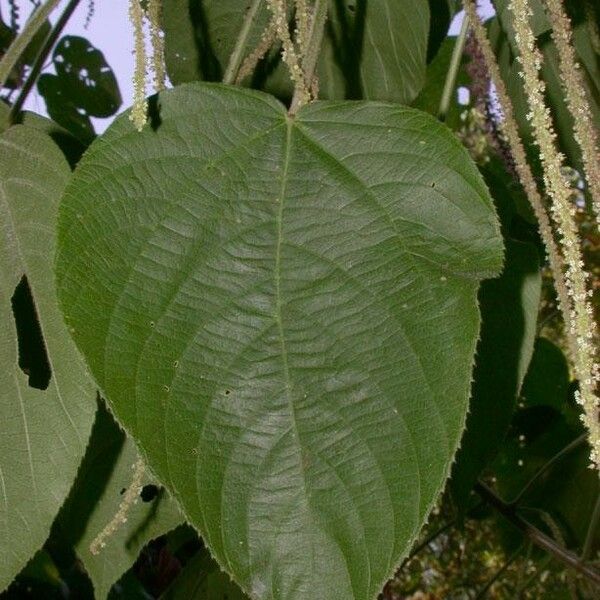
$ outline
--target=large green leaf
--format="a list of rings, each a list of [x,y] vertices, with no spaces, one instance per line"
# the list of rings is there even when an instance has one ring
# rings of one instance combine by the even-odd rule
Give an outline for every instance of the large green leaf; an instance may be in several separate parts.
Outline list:
[[[70,173],[69,166],[58,148],[46,134],[25,126],[15,126],[0,135],[0,352],[2,368],[0,372],[0,540],[0,589],[4,588],[44,543],[55,515],[66,497],[87,444],[95,410],[95,387],[89,377],[63,322],[57,303],[53,280],[53,261],[55,250],[55,221],[58,203]]]
[[[145,544],[180,524],[184,520],[174,502],[162,488],[158,488],[148,473],[144,476],[141,499],[128,510],[126,523],[121,525],[106,541],[106,547],[95,555],[90,552],[90,544],[117,512],[125,489],[131,484],[132,468],[138,457],[135,445],[119,428],[105,408],[101,407],[98,412],[86,454],[73,489],[61,511],[53,529],[52,537],[55,542],[71,546],[75,549],[92,581],[96,599],[106,598],[111,587],[135,561]]]
[[[408,551],[444,483],[464,425],[479,318],[476,297],[480,279],[497,274],[502,261],[502,243],[491,200],[476,167],[450,131],[423,112],[382,103],[324,102],[307,106],[293,119],[272,96],[220,85],[195,83],[159,95],[160,113],[142,133],[136,133],[125,115],[91,146],[76,171],[61,206],[57,276],[64,313],[75,338],[117,416],[138,443],[155,474],[171,490],[224,569],[254,598],[371,599]]]
[[[359,98],[386,100],[408,103],[417,96],[425,80],[430,20],[429,0],[330,0],[330,17],[318,67],[321,97],[328,99]],[[171,81],[176,84],[198,80],[219,81],[235,44],[248,4],[245,0],[172,0],[164,5],[164,20],[167,68]],[[256,83],[283,96],[292,94],[288,74],[275,55],[262,66],[264,71]],[[257,45],[271,15],[265,1],[255,19],[247,46],[247,53]]]

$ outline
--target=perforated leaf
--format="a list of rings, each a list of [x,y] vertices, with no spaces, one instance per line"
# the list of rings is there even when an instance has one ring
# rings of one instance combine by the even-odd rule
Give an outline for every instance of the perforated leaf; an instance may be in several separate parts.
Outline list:
[[[69,490],[86,447],[95,411],[95,386],[88,376],[58,309],[53,279],[53,261],[55,250],[55,220],[58,203],[70,173],[69,166],[58,148],[46,134],[25,126],[14,126],[0,135],[0,353],[2,368],[0,372],[0,541],[0,589],[4,589],[46,540],[53,520]]]
[[[62,37],[53,52],[53,65],[57,75],[46,73],[39,78],[38,91],[44,98],[49,115],[58,123],[68,130],[84,143],[89,143],[95,134],[90,117],[108,117],[116,113],[122,102],[120,91],[113,71],[107,63],[102,52],[93,46],[85,38],[70,35]]]
[[[254,598],[371,600],[410,547],[442,487],[464,425],[479,318],[476,297],[480,279],[497,274],[502,261],[502,242],[488,192],[475,166],[453,135],[428,115],[407,108],[378,103],[315,103],[289,119],[283,106],[265,94],[210,84],[193,84],[160,95],[161,113],[138,135],[123,116],[91,147],[75,172],[61,206],[57,275],[63,310],[77,342],[118,417],[139,444],[154,473],[173,492],[221,565]]]

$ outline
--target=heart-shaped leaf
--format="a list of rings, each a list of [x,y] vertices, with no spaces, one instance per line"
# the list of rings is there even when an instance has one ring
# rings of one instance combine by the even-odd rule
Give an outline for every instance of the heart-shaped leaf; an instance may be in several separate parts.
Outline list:
[[[19,124],[0,134],[0,359],[0,586],[3,590],[40,548],[46,539],[55,516],[66,497],[85,451],[95,412],[95,385],[89,377],[63,322],[58,306],[53,279],[53,262],[55,250],[55,223],[58,203],[70,174],[69,166],[59,149],[45,133]]]
[[[192,84],[161,94],[153,124],[138,134],[124,116],[90,147],[72,178],[61,207],[57,277],[63,309],[72,333],[117,415],[140,446],[154,472],[173,493],[224,569],[254,598],[371,600],[409,549],[443,486],[464,425],[479,318],[476,297],[480,279],[499,272],[503,246],[488,192],[474,164],[449,130],[422,112],[383,103],[321,102],[306,107],[293,119],[275,99],[260,93],[215,84]]]

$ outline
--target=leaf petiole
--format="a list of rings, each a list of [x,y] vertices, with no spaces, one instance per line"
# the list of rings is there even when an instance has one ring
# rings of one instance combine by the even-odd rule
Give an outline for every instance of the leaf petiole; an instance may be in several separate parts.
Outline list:
[[[14,103],[11,108],[8,119],[9,124],[14,123],[18,116],[28,95],[35,84],[43,68],[47,58],[76,8],[79,4],[81,0],[70,0],[53,28],[48,35],[33,64],[27,78],[22,87]]]
[[[455,88],[459,69],[466,41],[467,34],[469,27],[469,15],[465,13],[460,31],[455,43],[448,72],[446,78],[438,112],[438,117],[440,121],[445,121],[449,108],[451,98]]]
[[[27,48],[29,44],[44,24],[49,15],[60,2],[60,0],[46,0],[46,2],[34,11],[30,17],[21,33],[17,36],[11,44],[0,62],[0,90],[4,87],[12,71]]]
[[[231,84],[235,81],[243,59],[244,52],[246,48],[253,22],[262,4],[262,0],[253,0],[251,6],[247,9],[241,29],[234,48],[230,57],[223,79],[223,83],[227,84]]]

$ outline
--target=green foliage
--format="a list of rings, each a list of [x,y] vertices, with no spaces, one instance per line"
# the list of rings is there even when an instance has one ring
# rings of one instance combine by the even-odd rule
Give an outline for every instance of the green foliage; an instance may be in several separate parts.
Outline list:
[[[0,274],[0,350],[3,368],[0,372],[0,521],[1,525],[0,564],[0,589],[5,588],[45,541],[56,513],[67,495],[86,447],[93,420],[95,386],[88,376],[59,313],[52,277],[53,261],[56,243],[54,225],[59,201],[70,174],[69,166],[57,146],[43,132],[24,126],[14,126],[0,136]]]
[[[555,344],[544,338],[538,338],[535,343],[535,348],[521,394],[527,407],[543,406],[551,406],[561,410],[566,402],[570,382],[568,365],[564,354]]]
[[[572,167],[581,168],[580,150],[573,136],[573,119],[568,110],[564,96],[562,79],[560,74],[557,50],[551,38],[551,28],[541,0],[535,0],[532,5],[534,11],[533,26],[544,60],[542,67],[542,73],[547,85],[547,97],[551,108],[551,112],[561,147]],[[490,36],[495,46],[503,76],[517,110],[516,113],[521,130],[526,139],[530,141],[532,135],[531,126],[526,117],[528,110],[519,75],[519,65],[515,58],[517,52],[508,7],[508,0],[497,0],[498,16],[490,25]],[[575,48],[582,70],[594,121],[600,123],[600,48],[595,48],[593,40],[593,28],[598,26],[591,21],[594,15],[593,10],[586,11],[585,7],[586,3],[593,4],[590,0],[569,0],[566,4],[573,23]]]
[[[52,119],[62,126],[84,143],[89,143],[95,135],[90,117],[109,117],[116,113],[122,102],[116,78],[99,50],[93,47],[86,39],[75,36],[64,36],[53,51],[53,64],[57,75],[47,74],[41,76],[37,88],[44,98],[48,112]]]
[[[450,64],[452,55],[456,41],[456,37],[446,37],[432,62],[427,66],[426,81],[418,96],[412,101],[412,106],[436,116],[439,111],[443,90],[443,86]],[[458,102],[458,96],[456,92],[452,97],[445,123],[454,130],[459,130],[461,122],[461,115],[466,108]],[[462,67],[457,75],[456,87],[466,86],[469,82],[468,76]]]
[[[128,511],[126,523],[120,524],[101,551],[95,555],[90,552],[90,544],[116,513],[125,489],[130,485],[133,466],[137,459],[137,452],[133,443],[118,427],[106,409],[102,405],[98,412],[87,451],[70,495],[58,516],[52,534],[52,541],[55,546],[74,549],[81,560],[91,580],[97,598],[106,598],[111,587],[135,561],[141,550],[147,543],[179,525],[183,519],[175,503],[149,474],[144,477],[142,493],[137,503]]]
[[[518,218],[505,182],[487,167],[484,172],[502,221],[506,250],[505,265],[501,277],[483,283],[478,294],[482,317],[481,337],[478,344],[471,403],[465,431],[453,470],[449,488],[455,505],[463,513],[469,508],[470,492],[481,472],[497,453],[511,421],[512,414],[533,352],[541,287],[540,258],[535,245],[514,239],[514,219]]]
[[[584,433],[573,398],[564,398],[561,406],[557,409],[555,399],[550,396],[548,401],[542,405],[539,398],[533,406],[529,405],[526,397],[514,416],[510,431],[502,447],[502,451],[492,466],[501,493],[509,500],[516,498],[535,474],[566,447],[573,443]],[[543,516],[550,517],[566,539],[567,546],[582,549],[600,489],[597,473],[589,468],[589,455],[586,443],[581,443],[559,458],[552,467],[543,473],[533,488],[528,490],[521,502],[543,529],[547,526]],[[544,374],[549,378],[556,378],[556,374],[549,372],[553,364],[537,360],[531,365],[535,369],[528,373],[527,379],[538,379]],[[594,549],[600,549],[600,531],[596,531]]]
[[[348,2],[340,0],[330,0],[330,18],[317,71],[321,98],[330,99],[358,98],[386,100],[408,103],[414,99],[424,84],[430,23],[429,4],[427,0],[400,2],[393,0],[352,0]],[[242,23],[246,0],[175,0],[164,5],[167,69],[171,81],[176,84],[198,80],[217,81],[221,79]],[[253,83],[284,98],[291,96],[291,87],[285,66],[281,62],[277,52],[272,52],[260,66]],[[264,2],[263,6],[253,25],[247,48],[247,54],[256,47],[271,15]],[[438,31],[447,30],[449,20],[447,12],[433,19]]]
[[[479,279],[497,273],[502,259],[500,235],[486,187],[463,149],[444,127],[423,113],[384,104],[315,103],[290,120],[281,105],[265,95],[207,84],[182,87],[160,95],[160,127],[134,135],[127,118],[120,118],[78,165],[62,204],[57,275],[64,312],[76,340],[118,418],[138,442],[152,469],[179,500],[188,519],[196,526],[223,567],[255,597],[372,597],[411,545],[442,486],[463,427],[479,317],[475,299]]]
[[[430,16],[430,25],[427,52],[427,62],[430,63],[437,54],[447,37],[449,28],[452,20],[460,9],[460,3],[456,0],[429,0]]]
[[[591,470],[563,336],[535,218],[498,131],[498,108],[471,39],[455,74],[450,63],[456,40],[447,31],[462,2],[451,0],[287,0],[289,33],[301,55],[295,10],[307,5],[329,16],[297,61],[317,102],[287,111],[294,89],[277,39],[240,79],[242,88],[221,84],[226,67],[234,80],[237,62],[259,47],[271,15],[267,4],[240,0],[142,0],[137,29],[151,28],[154,47],[138,54],[137,86],[143,91],[143,71],[161,70],[158,14],[162,5],[166,66],[175,88],[147,99],[138,98],[139,133],[124,114],[97,138],[92,119],[113,117],[123,102],[115,76],[100,50],[81,37],[65,35],[60,17],[43,22],[56,0],[49,1],[7,56],[0,108],[0,565],[0,599],[155,600],[397,600],[401,598],[597,598],[593,581],[600,578],[600,480]],[[543,0],[530,0],[552,115],[568,165],[581,166]],[[494,0],[499,14],[487,24],[536,176],[543,180],[527,118],[507,0]],[[573,21],[575,46],[595,115],[600,122],[600,10],[592,0],[564,0]],[[577,198],[585,259],[592,273],[600,246],[597,225],[580,200],[590,193],[583,184]],[[19,109],[30,84],[37,85],[52,119]],[[0,18],[0,60],[18,34]],[[436,121],[445,85],[452,91],[444,125]],[[466,105],[458,100],[457,88],[469,89]],[[35,63],[51,67],[38,77]]]
[[[210,556],[206,550],[197,553],[188,563],[182,572],[175,581],[162,596],[162,600],[248,600],[247,596],[233,583],[225,573],[221,571],[218,565]]]
[[[23,72],[26,66],[31,66],[51,28],[50,24],[47,20],[27,46],[19,61],[9,77],[6,86],[15,90],[22,82]],[[4,22],[0,13],[0,56],[2,56],[16,36],[17,32]]]
[[[427,47],[430,18],[428,2],[424,0],[417,0],[413,2],[398,2],[394,0],[349,1],[331,0],[332,5],[326,39],[318,72],[322,98],[331,99],[373,99],[408,103],[416,97],[424,83],[427,57]],[[410,29],[411,35],[404,35]]]

